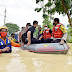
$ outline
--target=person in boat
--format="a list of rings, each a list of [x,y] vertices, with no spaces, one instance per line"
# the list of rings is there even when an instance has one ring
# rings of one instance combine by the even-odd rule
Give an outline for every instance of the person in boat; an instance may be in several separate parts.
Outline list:
[[[14,43],[16,41],[15,36],[15,35],[16,34],[12,33],[10,38]]]
[[[59,43],[60,42],[62,44],[66,42],[67,36],[67,32],[63,24],[61,24],[58,18],[55,18],[54,20],[54,24],[53,22],[54,26],[52,30],[52,36],[54,40],[53,39],[52,43]]]
[[[21,30],[18,35],[18,40],[19,44],[21,41],[21,37],[27,30],[27,28],[26,27],[22,27]]]
[[[44,26],[44,31],[42,32],[42,31],[40,31],[41,32],[41,34],[38,34],[40,37],[39,39],[41,40],[42,43],[51,43],[52,39],[51,39],[52,30],[50,28],[48,28],[48,26],[46,25]],[[42,30],[40,29],[40,30]],[[40,36],[41,35],[41,36]]]
[[[43,35],[43,39],[44,37],[43,43],[51,43],[52,39],[51,40],[52,30],[49,28],[48,27],[46,24],[44,27]]]
[[[39,31],[38,32],[37,39],[41,40],[43,37],[43,31],[41,30],[41,26],[39,26],[38,29]]]
[[[26,26],[27,30],[32,26],[31,23],[27,23]]]
[[[21,37],[21,41],[23,37],[24,39],[25,37],[23,36],[27,36],[27,32],[30,27],[32,26],[31,23],[27,23],[26,26],[27,27],[22,27],[22,29],[21,34],[22,32]]]
[[[33,34],[35,30],[35,29],[38,25],[38,21],[33,21],[33,26],[30,27],[26,33],[22,35],[22,41],[21,46],[24,46],[25,43],[28,47],[30,44],[38,43],[41,43],[41,40],[40,40],[33,38]]]
[[[0,40],[0,49],[4,51],[1,52],[6,53],[11,53],[12,51],[12,46],[16,47],[20,47],[20,44],[16,43],[14,43],[11,39],[7,37],[7,32],[8,30],[6,26],[2,26],[0,29],[1,33]]]

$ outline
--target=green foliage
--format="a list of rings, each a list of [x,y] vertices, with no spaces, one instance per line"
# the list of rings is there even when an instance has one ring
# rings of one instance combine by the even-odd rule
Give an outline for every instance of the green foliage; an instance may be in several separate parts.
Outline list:
[[[68,27],[67,31],[68,35],[67,38],[67,42],[72,42],[72,27],[71,29],[70,24],[68,24],[67,27]],[[72,22],[72,17],[71,20]]]
[[[34,38],[37,38],[38,32],[39,30],[38,29],[39,25],[35,30],[33,36],[34,34]]]
[[[42,29],[43,29],[45,24],[46,26],[47,24],[48,28],[52,29],[53,25],[52,24],[49,20],[49,19],[48,15],[46,18],[44,18]]]
[[[47,14],[43,14],[43,18],[47,18],[48,15]]]
[[[67,29],[68,35],[72,36],[72,28],[70,27]]]
[[[43,8],[43,14],[45,14],[49,15],[50,13],[50,15],[54,14],[56,9],[53,7],[52,8],[53,4],[53,1],[49,0],[48,0],[48,4],[47,2],[44,6],[41,6],[41,8],[36,8],[35,11],[40,12]],[[44,2],[44,0],[40,1],[42,0],[35,0],[39,2],[36,4],[43,2]],[[44,15],[43,17],[45,18]]]
[[[55,14],[55,8],[51,8],[53,9],[48,10],[48,14],[53,15]]]
[[[72,42],[72,29],[69,24],[68,26],[67,24],[68,29],[67,30],[68,35],[67,40],[67,42]]]
[[[43,8],[35,8],[35,11],[40,12],[42,9]]]
[[[40,7],[42,8],[38,8],[34,11],[40,12],[43,8],[43,18],[47,17],[47,15],[51,16],[55,14],[55,12],[56,12],[63,15],[63,16],[67,14],[69,21],[69,22],[72,28],[72,20],[71,22],[72,15],[71,17],[72,13],[72,0],[48,0],[48,2],[44,5]],[[43,4],[45,0],[36,0],[36,2],[37,4],[43,2]],[[39,9],[40,9],[40,10],[39,11]]]
[[[18,24],[9,23],[4,24],[6,25],[10,34],[13,33],[15,33],[15,31],[19,31],[19,26],[16,25]]]
[[[72,43],[72,36],[69,36],[68,34],[67,41],[67,42]]]
[[[40,1],[45,1],[43,0],[36,0],[37,5]]]
[[[61,0],[48,0],[48,1],[44,6],[44,8],[46,8],[49,14],[54,14],[56,10],[57,13],[65,15],[66,13],[63,7],[62,2]],[[70,0],[63,0],[64,2],[64,4],[66,8],[69,12],[70,16],[72,13],[72,1]],[[36,0],[37,4],[41,2],[42,1],[43,2],[45,0]],[[41,11],[40,9],[39,13]],[[42,8],[42,7],[41,6],[41,8]],[[54,8],[53,9],[53,7],[54,7]],[[37,9],[38,9],[38,8],[37,7]],[[36,10],[35,9],[35,11],[36,11]]]
[[[68,27],[70,27],[69,23],[67,26]]]
[[[54,3],[48,2],[49,3],[45,4],[45,7],[51,7],[53,4]]]
[[[63,7],[62,2],[61,0],[55,0],[54,2],[56,10],[59,14],[66,14],[66,13]],[[66,9],[72,11],[70,10],[71,8],[71,0],[63,0],[64,2],[64,6],[65,4]]]

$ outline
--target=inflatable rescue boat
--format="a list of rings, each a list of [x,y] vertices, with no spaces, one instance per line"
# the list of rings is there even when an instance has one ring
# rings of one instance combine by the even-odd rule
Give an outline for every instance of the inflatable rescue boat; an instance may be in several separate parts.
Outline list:
[[[58,43],[42,43],[40,44],[32,44],[29,46],[24,45],[24,47],[20,47],[24,50],[27,50],[31,52],[39,53],[43,53],[54,54],[66,54],[68,52],[69,48],[69,47],[66,43],[61,45]]]

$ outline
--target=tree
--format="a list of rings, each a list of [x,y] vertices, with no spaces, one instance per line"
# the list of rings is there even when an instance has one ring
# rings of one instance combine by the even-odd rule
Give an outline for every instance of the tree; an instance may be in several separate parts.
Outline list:
[[[72,42],[72,30],[70,26],[71,25],[67,25],[68,28],[67,31],[68,34],[67,39],[68,42]]]
[[[72,42],[72,27],[71,29],[70,24],[68,24],[67,27],[68,27],[67,32],[68,33],[67,40],[68,42]],[[71,20],[72,22],[72,19]]]
[[[39,31],[38,28],[39,27],[41,26],[39,25],[35,28],[34,35],[33,33],[34,38],[37,38],[38,32]]]
[[[49,16],[50,20],[53,19],[52,14],[55,12],[55,9],[54,8],[52,8],[53,2],[52,3],[49,0],[48,3],[45,4],[44,3],[45,0],[36,0],[36,3],[39,4],[41,7],[40,8],[35,8],[35,11],[40,12],[42,10],[43,11],[43,15],[42,15],[44,19],[46,16]],[[52,8],[52,9],[51,8]]]
[[[53,25],[52,24],[49,20],[49,16],[48,15],[45,19],[44,17],[42,29],[43,29],[45,24],[46,26],[47,24],[48,28],[52,29]]]
[[[72,15],[71,17],[72,13],[72,0],[48,0],[48,2],[43,6],[40,7],[42,8],[36,8],[35,11],[40,12],[43,8],[43,14],[45,14],[46,16],[47,13],[51,15],[55,14],[55,12],[56,12],[63,15],[67,15],[68,17],[69,22],[72,29],[72,20],[71,22]],[[36,4],[38,4],[45,1],[46,0],[36,0]]]
[[[10,34],[13,33],[15,33],[15,31],[19,31],[19,26],[16,25],[18,24],[9,23],[4,24],[6,25]]]

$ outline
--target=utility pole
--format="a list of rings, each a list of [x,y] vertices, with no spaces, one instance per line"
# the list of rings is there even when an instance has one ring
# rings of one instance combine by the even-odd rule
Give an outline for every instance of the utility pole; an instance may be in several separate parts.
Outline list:
[[[5,8],[4,14],[5,12],[4,17],[4,26],[6,22],[6,12],[7,12]]]

